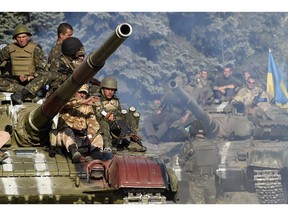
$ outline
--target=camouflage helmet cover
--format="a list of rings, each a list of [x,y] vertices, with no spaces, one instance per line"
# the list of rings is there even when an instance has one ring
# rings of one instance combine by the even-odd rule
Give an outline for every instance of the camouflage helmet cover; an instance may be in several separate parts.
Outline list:
[[[84,92],[89,93],[89,88],[88,84],[83,84],[85,85],[82,85],[78,91],[79,92]]]
[[[100,86],[102,88],[114,89],[117,90],[117,83],[116,79],[115,79],[112,77],[106,77],[102,79]]]
[[[16,26],[14,31],[13,34],[13,38],[14,40],[16,36],[20,34],[26,33],[27,35],[32,36],[31,32],[29,30],[25,25],[21,24],[20,24]]]

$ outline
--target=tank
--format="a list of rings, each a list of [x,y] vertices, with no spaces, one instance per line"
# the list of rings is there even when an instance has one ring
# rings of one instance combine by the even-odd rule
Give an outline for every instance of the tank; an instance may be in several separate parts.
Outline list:
[[[288,180],[287,175],[288,162],[287,157],[288,139],[287,135],[288,123],[288,114],[286,109],[282,109],[274,105],[268,115],[263,115],[256,118],[243,115],[243,113],[237,113],[231,103],[225,102],[208,106],[199,106],[196,101],[192,98],[173,80],[169,82],[169,86],[181,100],[184,106],[191,111],[197,120],[201,121],[203,131],[204,129],[207,138],[205,144],[193,146],[195,142],[193,139],[190,146],[193,152],[192,167],[192,171],[199,171],[203,172],[208,167],[215,177],[215,195],[219,197],[229,192],[248,192],[256,196],[256,203],[265,204],[280,204],[287,203],[287,184]]]
[[[119,25],[106,41],[95,52],[91,53],[63,84],[40,104],[28,100],[20,105],[12,105],[10,93],[4,92],[0,93],[1,105],[1,130],[9,131],[11,138],[2,148],[9,156],[0,166],[0,203],[26,203],[30,204],[81,203],[165,203],[169,201],[176,201],[178,183],[174,173],[165,166],[158,158],[151,154],[119,152],[102,160],[82,160],[78,163],[72,163],[67,154],[55,150],[53,144],[55,137],[55,125],[57,121],[57,114],[82,85],[90,80],[104,66],[105,62],[132,33],[132,27],[127,22]]]

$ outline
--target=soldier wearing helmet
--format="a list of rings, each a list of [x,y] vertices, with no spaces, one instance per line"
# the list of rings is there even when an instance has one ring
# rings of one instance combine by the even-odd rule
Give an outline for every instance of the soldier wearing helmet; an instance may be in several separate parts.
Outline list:
[[[99,90],[97,94],[95,94],[100,100],[96,102],[94,107],[97,118],[100,124],[100,130],[102,131],[104,142],[104,146],[107,151],[111,151],[113,152],[117,151],[117,147],[119,147],[117,144],[117,138],[115,143],[111,133],[111,129],[110,126],[113,121],[118,120],[123,120],[121,113],[121,107],[120,102],[118,98],[115,94],[118,88],[116,79],[109,76],[102,79]],[[130,141],[128,148],[131,151],[146,151],[146,147],[141,146],[138,144]]]
[[[100,126],[97,120],[92,106],[98,98],[92,97],[88,97],[89,91],[89,86],[85,83],[75,94],[65,106],[61,110],[59,114],[59,119],[57,129],[58,129],[57,138],[57,144],[61,146],[64,145],[67,151],[71,154],[71,158],[74,163],[80,162],[81,154],[78,148],[84,143],[90,145],[90,154],[93,159],[102,159],[103,140],[99,130]]]
[[[14,43],[7,46],[2,49],[0,55],[0,64],[10,64],[9,71],[5,71],[5,79],[1,80],[0,91],[18,92],[22,90],[27,84],[31,82],[34,78],[47,73],[46,57],[40,45],[33,42],[30,39],[32,35],[29,29],[24,25],[21,24],[16,26],[13,35]]]
[[[30,83],[25,87],[25,89],[20,92],[15,93],[12,97],[17,98],[14,103],[19,103],[21,104],[24,99],[30,94],[28,93],[35,94],[43,86],[50,84],[51,88],[49,94],[55,89],[56,89],[70,76],[77,66],[78,66],[83,62],[85,54],[85,50],[83,45],[81,41],[77,38],[73,37],[69,37],[63,41],[61,47],[62,53],[58,58],[52,59],[50,70],[46,75],[42,77],[36,78]]]
[[[119,118],[121,111],[121,107],[120,102],[118,98],[115,94],[117,90],[117,82],[115,78],[111,77],[106,77],[102,79],[98,93],[94,94],[101,99],[97,102],[96,102],[94,107],[96,114],[96,116],[100,124],[100,127],[103,135],[104,143],[104,148],[108,149],[112,149],[112,137],[110,133],[110,127],[108,122],[113,121],[117,118]],[[108,114],[104,116],[100,113],[104,111]]]

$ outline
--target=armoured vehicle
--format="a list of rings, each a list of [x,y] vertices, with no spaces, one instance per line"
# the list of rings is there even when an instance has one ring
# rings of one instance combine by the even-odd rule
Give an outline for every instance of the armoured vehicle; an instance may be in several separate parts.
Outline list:
[[[217,151],[209,144],[209,147],[202,145],[202,147],[197,146],[191,147],[194,152],[194,170],[201,170],[209,165],[215,176],[215,187],[218,195],[228,192],[240,192],[244,191],[257,194],[258,203],[271,203],[275,204],[287,203],[288,163],[288,151],[287,123],[288,117],[287,110],[279,108],[274,105],[269,115],[263,115],[259,117],[250,117],[237,112],[230,103],[226,102],[216,105],[202,107],[181,88],[173,79],[168,85],[181,100],[185,107],[193,113],[198,123],[201,122],[201,128],[206,136],[208,143],[214,143]],[[204,161],[202,157],[197,157],[205,154],[210,155],[208,160]]]
[[[105,62],[131,34],[133,28],[127,23],[119,24],[111,35],[95,52],[91,53],[63,84],[40,104],[27,101],[20,105],[12,105],[10,97],[11,93],[1,92],[1,129],[8,131],[11,135],[11,139],[1,148],[10,156],[0,164],[0,203],[72,203],[151,203],[164,203],[170,200],[175,201],[177,194],[177,180],[173,172],[165,167],[155,156],[139,153],[129,154],[124,152],[111,155],[102,160],[93,160],[89,161],[83,160],[79,163],[72,163],[70,158],[63,152],[55,151],[51,146],[55,137],[54,130],[58,112],[83,84],[87,82],[104,66]]]

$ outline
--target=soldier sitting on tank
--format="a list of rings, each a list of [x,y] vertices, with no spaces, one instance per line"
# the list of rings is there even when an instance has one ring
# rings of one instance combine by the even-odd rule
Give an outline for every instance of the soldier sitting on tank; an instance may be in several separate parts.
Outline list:
[[[50,70],[45,76],[37,77],[26,86],[23,90],[12,95],[12,100],[14,100],[16,104],[21,104],[23,100],[27,98],[31,92],[32,95],[44,86],[50,84],[51,88],[48,95],[56,89],[70,76],[77,66],[78,66],[83,62],[85,54],[85,50],[83,45],[79,39],[74,37],[69,37],[62,42],[62,53],[60,58],[55,58],[51,60]]]
[[[71,155],[72,160],[75,164],[80,161],[81,155],[80,150],[79,152],[80,145],[89,145],[90,151],[90,156],[94,159],[102,159],[103,141],[102,135],[100,133],[100,126],[97,120],[92,106],[98,98],[94,97],[88,97],[88,90],[89,86],[85,83],[75,94],[71,99],[61,110],[59,114],[59,118],[57,128],[58,131],[57,136],[57,145],[64,145],[66,149]]]
[[[117,82],[115,78],[107,76],[103,78],[101,82],[99,92],[94,95],[101,99],[94,104],[94,108],[96,115],[97,119],[100,124],[100,129],[103,135],[105,151],[112,151],[113,153],[123,148],[127,147],[129,151],[144,152],[147,150],[146,147],[142,146],[130,139],[130,141],[126,139],[127,143],[120,146],[118,142],[117,137],[112,136],[113,132],[111,126],[114,121],[118,120],[122,120],[121,110],[121,106],[120,102],[118,98],[115,94],[117,90]]]
[[[270,95],[257,85],[256,79],[252,76],[251,76],[247,78],[246,86],[240,89],[237,94],[232,100],[231,102],[234,106],[237,112],[238,113],[242,113],[245,115],[250,115],[255,117],[264,118],[270,118],[269,111],[271,108],[271,104],[272,96]]]
[[[204,105],[211,104],[214,97],[214,95],[211,82],[208,78],[208,71],[206,70],[202,70],[194,77],[193,84],[192,82],[193,89],[191,93],[192,97],[196,99],[196,100],[200,105]]]
[[[0,64],[2,65],[7,64],[6,68],[9,70],[4,72],[2,75],[0,87],[0,91],[17,92],[17,94],[12,94],[11,98],[14,103],[17,104],[21,103],[21,94],[25,94],[32,93],[34,96],[41,87],[35,91],[32,85],[32,88],[23,88],[37,77],[40,80],[46,76],[48,69],[46,61],[46,57],[40,45],[35,43],[30,40],[32,35],[29,29],[24,25],[21,24],[16,26],[13,34],[13,38],[15,42],[3,48],[0,53]]]
[[[191,119],[192,113],[188,110],[183,107],[181,101],[178,100],[177,95],[175,95],[167,89],[166,93],[161,100],[155,100],[153,105],[159,104],[155,108],[154,112],[144,118],[144,131],[146,135],[149,142],[155,144],[159,144],[162,140],[164,142],[185,140],[187,137],[186,133],[184,129]],[[174,79],[170,80],[176,82],[184,88],[188,93],[189,89],[186,88],[186,82],[183,82],[182,76],[178,76]]]
[[[73,28],[70,24],[66,23],[62,23],[58,25],[57,30],[57,39],[55,43],[51,49],[48,56],[48,64],[50,64],[55,59],[60,58],[61,53],[62,53],[61,49],[62,43],[65,39],[71,37],[73,34]]]
[[[222,76],[216,78],[215,82],[213,83],[213,87],[215,99],[222,101],[220,102],[226,101],[230,102],[234,96],[235,94],[235,89],[237,88],[238,84],[232,75],[233,74],[232,67],[233,66],[227,65],[224,68]]]

